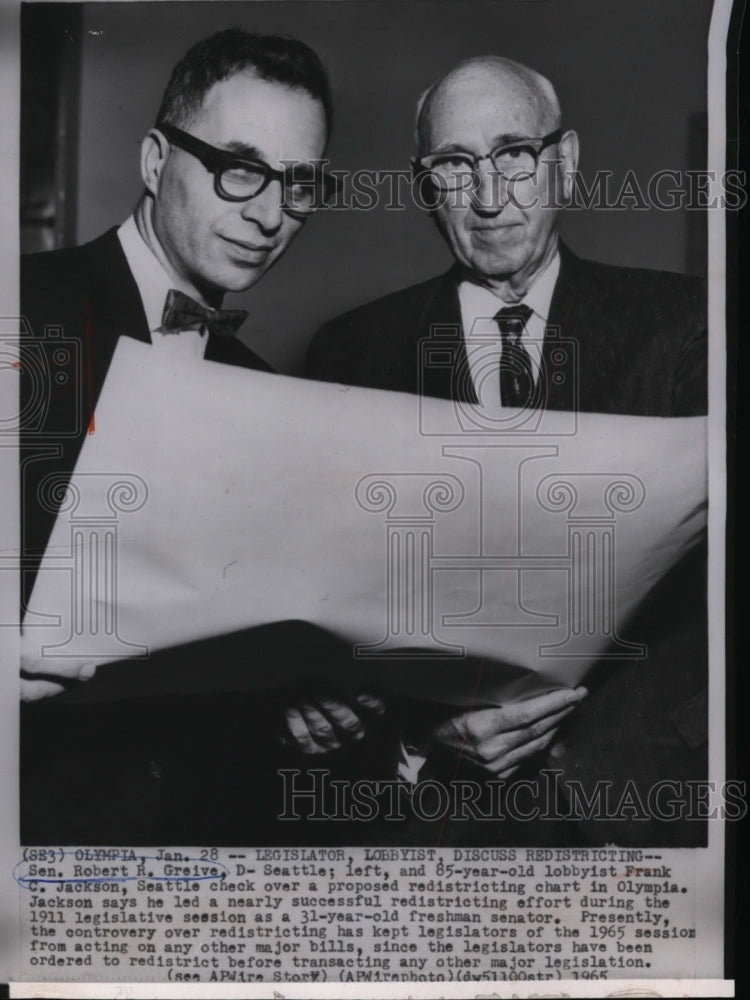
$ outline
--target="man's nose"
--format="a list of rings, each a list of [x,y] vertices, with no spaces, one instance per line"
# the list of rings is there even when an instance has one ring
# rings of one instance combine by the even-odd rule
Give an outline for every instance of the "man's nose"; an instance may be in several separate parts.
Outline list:
[[[473,208],[477,211],[488,213],[500,213],[509,201],[507,181],[489,161],[477,164],[474,185],[470,195]]]
[[[281,226],[284,215],[282,205],[283,194],[281,182],[275,178],[257,195],[243,204],[241,214],[245,220],[254,222],[262,229],[264,233],[271,234],[277,231]]]

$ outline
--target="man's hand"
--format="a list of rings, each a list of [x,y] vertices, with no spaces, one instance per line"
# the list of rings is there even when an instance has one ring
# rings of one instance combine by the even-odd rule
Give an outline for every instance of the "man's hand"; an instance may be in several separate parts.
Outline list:
[[[308,755],[321,754],[338,749],[345,743],[363,740],[365,733],[365,722],[368,716],[380,716],[385,710],[385,702],[377,696],[367,693],[363,693],[354,698],[354,706],[338,698],[319,696],[285,709],[286,733],[282,738],[282,742],[291,743],[301,752]]]
[[[62,693],[65,689],[64,685],[46,679],[26,678],[22,677],[20,681],[20,696],[22,701],[31,701],[49,697]]]
[[[429,749],[443,752],[447,749],[458,753],[496,778],[505,778],[514,773],[524,761],[552,743],[560,723],[572,713],[575,708],[588,693],[584,687],[571,690],[555,691],[510,706],[473,710],[445,721],[434,730],[429,740]]]

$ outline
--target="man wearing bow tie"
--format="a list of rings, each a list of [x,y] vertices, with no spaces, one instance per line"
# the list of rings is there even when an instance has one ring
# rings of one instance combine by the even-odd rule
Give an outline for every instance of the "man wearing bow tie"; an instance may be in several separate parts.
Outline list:
[[[703,414],[706,406],[706,316],[701,281],[681,275],[609,266],[579,258],[559,240],[562,209],[571,199],[579,152],[578,135],[566,125],[552,84],[534,70],[505,58],[490,56],[466,60],[425,92],[418,105],[415,182],[456,262],[448,273],[361,307],[324,325],[313,340],[308,358],[308,375],[329,381],[436,396],[493,410],[500,405],[665,417]],[[632,623],[634,641],[649,643],[646,661],[605,661],[586,682],[592,693],[576,708],[579,698],[548,695],[517,708],[484,708],[415,726],[415,712],[405,714],[400,773],[414,780],[425,760],[455,778],[468,764],[495,778],[519,777],[521,765],[561,770],[564,777],[584,780],[589,794],[597,781],[613,781],[620,791],[632,777],[643,792],[657,780],[701,777],[705,767],[706,598],[704,553],[691,556],[652,595],[639,620]],[[570,836],[579,842],[670,842],[670,837],[703,836],[703,828],[653,823],[632,815],[619,821],[589,824],[585,832],[552,826],[527,833],[547,843]],[[290,715],[289,734],[308,754],[321,751],[320,705]],[[485,827],[468,831],[478,842],[489,843],[503,832]],[[444,844],[467,834],[457,828],[441,830]],[[576,349],[560,351],[561,339]]]
[[[249,290],[281,258],[312,212],[326,200],[328,177],[320,168],[331,120],[331,97],[326,73],[316,54],[301,42],[229,29],[198,43],[173,70],[155,124],[143,140],[141,151],[142,194],[132,217],[85,246],[31,256],[22,263],[22,307],[34,338],[41,339],[48,327],[58,327],[81,347],[74,378],[62,391],[52,391],[46,425],[52,439],[59,427],[67,433],[54,443],[62,448],[57,469],[69,474],[94,416],[96,402],[119,336],[150,342],[158,349],[180,350],[201,359],[268,371],[272,369],[235,335],[245,315],[237,310],[221,312],[224,294]],[[25,552],[42,554],[54,513],[28,524]],[[25,491],[31,497],[36,482],[50,471],[48,464],[32,454]],[[38,425],[27,442],[32,445],[41,433]]]
[[[22,353],[22,412],[28,415],[21,434],[24,566],[22,591],[27,600],[56,515],[54,504],[39,502],[39,486],[53,474],[61,485],[69,480],[86,434],[95,432],[96,403],[119,337],[130,337],[152,344],[154,350],[180,352],[199,365],[205,360],[267,371],[272,369],[236,336],[245,313],[221,308],[226,293],[250,290],[281,257],[314,211],[327,201],[332,182],[321,166],[332,117],[329,81],[317,54],[297,40],[228,29],[197,43],[173,69],[154,125],[143,140],[140,159],[143,191],[132,217],[87,245],[31,256],[22,263],[22,309],[29,326]],[[193,842],[212,841],[211,827],[169,825],[170,809],[185,809],[198,774],[176,759],[168,721],[180,714],[174,701],[136,700],[159,671],[152,667],[127,689],[128,710],[118,703],[87,709],[79,703],[63,707],[73,692],[29,706],[24,731],[24,842],[130,843],[173,842],[183,832]],[[51,389],[41,426],[27,406],[35,388],[39,344],[58,333],[75,345],[72,364],[60,365],[63,381],[54,378],[61,354],[52,352]],[[226,642],[182,651],[170,661],[177,675],[191,666],[204,671],[251,654]],[[80,763],[80,781],[70,780],[74,764],[56,773],[49,743],[72,746],[68,759]],[[250,718],[216,702],[223,719],[216,731],[252,725]],[[200,733],[191,733],[191,710],[183,705],[183,755],[201,744]],[[133,731],[163,731],[163,742],[132,743]],[[98,754],[103,762],[98,772],[86,748]],[[44,825],[54,816],[57,797],[59,827]],[[212,807],[204,801],[194,810],[209,814]],[[220,789],[225,776],[214,774],[213,785]],[[118,757],[117,742],[128,747]],[[276,645],[272,656],[285,655]]]

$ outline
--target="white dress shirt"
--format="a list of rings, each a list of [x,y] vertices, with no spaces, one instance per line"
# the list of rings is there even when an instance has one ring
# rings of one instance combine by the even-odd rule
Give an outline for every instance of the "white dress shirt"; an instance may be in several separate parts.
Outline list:
[[[160,350],[165,350],[184,359],[203,360],[207,337],[205,329],[164,333],[161,326],[163,310],[168,292],[178,286],[173,278],[169,276],[138,231],[134,218],[132,214],[118,229],[118,238],[139,291],[150,332],[152,345]]]
[[[499,378],[501,347],[501,337],[498,325],[494,318],[499,310],[509,305],[488,288],[466,279],[460,282],[458,292],[463,332],[471,377],[480,405],[492,407],[497,406],[499,399]],[[532,311],[523,331],[521,342],[531,360],[535,384],[538,380],[542,361],[542,350],[552,297],[560,268],[560,256],[557,252],[549,265],[535,280],[520,303],[529,307]]]
[[[486,287],[466,279],[459,283],[458,292],[463,334],[468,358],[469,370],[480,405],[489,409],[496,409],[501,405],[499,375],[502,344],[500,330],[494,317],[507,303]],[[560,269],[559,251],[533,283],[520,303],[529,307],[532,311],[522,334],[522,343],[530,358],[535,384],[538,380],[542,361],[542,350],[552,297]],[[422,752],[402,741],[400,745],[400,757],[397,767],[397,776],[411,784],[416,784],[426,759]]]

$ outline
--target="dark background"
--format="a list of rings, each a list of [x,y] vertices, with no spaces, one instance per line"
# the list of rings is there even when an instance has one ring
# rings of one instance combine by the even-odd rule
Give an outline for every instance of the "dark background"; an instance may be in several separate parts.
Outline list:
[[[24,242],[27,248],[84,242],[124,220],[139,197],[139,141],[153,122],[171,67],[194,41],[233,24],[258,32],[295,34],[322,56],[332,80],[337,120],[329,154],[336,169],[406,169],[412,149],[414,107],[418,95],[461,59],[492,51],[532,65],[556,83],[566,126],[578,129],[582,143],[581,170],[589,186],[597,169],[614,171],[614,191],[631,168],[644,186],[657,169],[702,169],[705,165],[706,55],[711,0],[431,0],[314,0],[261,3],[159,3],[24,4],[22,178],[26,178]],[[334,211],[314,217],[275,270],[250,292],[226,302],[251,310],[243,337],[281,371],[297,372],[309,337],[321,321],[355,305],[438,273],[451,261],[430,220],[411,204],[404,211]],[[564,235],[576,252],[613,263],[700,273],[706,269],[705,218],[701,212],[576,210],[566,217]]]

